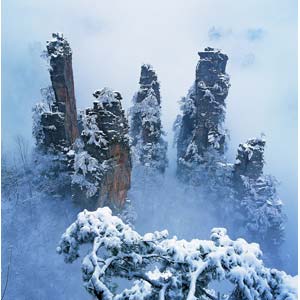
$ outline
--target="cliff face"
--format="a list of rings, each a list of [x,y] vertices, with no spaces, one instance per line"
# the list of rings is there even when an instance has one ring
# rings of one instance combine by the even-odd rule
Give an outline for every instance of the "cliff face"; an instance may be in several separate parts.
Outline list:
[[[182,116],[178,117],[176,126],[178,131],[177,140],[178,170],[179,175],[183,169],[186,169],[187,165],[205,163],[207,160],[206,154],[213,151],[223,155],[226,148],[226,132],[223,128],[223,124],[225,119],[225,100],[228,94],[229,85],[229,77],[225,71],[228,57],[219,51],[212,48],[206,48],[203,52],[199,52],[200,59],[197,65],[195,82],[189,91],[188,95],[182,99]]]
[[[131,160],[128,133],[128,124],[121,106],[121,94],[106,88],[93,94],[96,98],[93,104],[93,108],[86,109],[81,115],[81,120],[83,128],[81,135],[81,143],[74,153],[74,160],[75,172],[73,176],[72,183],[74,199],[78,201],[85,199],[90,206],[94,208],[105,205],[121,207],[124,205],[130,185],[131,177]]]
[[[162,173],[164,172],[167,165],[167,160],[166,156],[167,148],[167,144],[163,137],[164,133],[162,129],[161,118],[161,110],[160,103],[161,105],[160,86],[156,74],[151,65],[142,65],[140,79],[140,88],[133,99],[133,106],[131,109],[131,129],[130,133],[132,138],[132,142],[134,157],[134,159],[137,165],[141,164],[141,165],[155,169]]]

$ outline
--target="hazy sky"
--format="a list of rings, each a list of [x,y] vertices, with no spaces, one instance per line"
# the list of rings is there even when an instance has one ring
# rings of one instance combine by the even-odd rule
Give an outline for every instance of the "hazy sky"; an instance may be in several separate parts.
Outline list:
[[[63,32],[68,39],[73,50],[73,64],[77,102],[77,107],[82,108],[91,105],[93,90],[108,86],[122,93],[126,110],[130,105],[132,97],[137,90],[141,63],[151,63],[157,71],[161,84],[163,119],[164,128],[169,133],[168,140],[172,139],[171,126],[179,109],[178,100],[186,94],[194,79],[198,57],[197,52],[207,46],[221,48],[229,57],[227,71],[231,77],[231,86],[227,100],[228,107],[226,124],[231,133],[230,156],[234,156],[238,143],[265,132],[267,141],[266,158],[267,164],[266,169],[273,174],[282,182],[281,195],[287,206],[289,218],[289,241],[295,238],[297,189],[297,0],[175,0],[154,0],[150,1],[132,0],[81,0],[2,0],[2,143],[7,148],[12,145],[13,137],[19,133],[31,138],[31,108],[40,98],[39,89],[49,84],[48,74],[46,64],[39,56],[52,32]]]

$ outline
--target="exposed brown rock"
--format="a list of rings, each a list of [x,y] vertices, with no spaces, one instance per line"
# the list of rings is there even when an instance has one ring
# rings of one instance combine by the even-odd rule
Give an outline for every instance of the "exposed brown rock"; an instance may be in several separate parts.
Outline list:
[[[119,207],[124,206],[127,196],[127,192],[130,188],[131,176],[131,163],[130,154],[127,148],[120,144],[116,144],[109,147],[108,151],[109,157],[113,157],[112,167],[110,171],[106,173],[103,182],[100,199],[99,200],[99,206],[103,206],[107,202],[111,202],[115,205]]]
[[[74,82],[72,64],[72,52],[68,42],[64,38],[62,34],[53,34],[53,39],[47,43],[47,51],[50,61],[50,77],[55,96],[54,107],[57,107],[57,111],[64,113],[64,122],[65,138],[68,145],[71,145],[79,135],[77,123],[77,118],[76,103],[74,87]]]
[[[75,172],[73,176],[73,193],[75,201],[84,201],[88,202],[91,208],[107,205],[111,207],[122,207],[125,203],[131,180],[131,159],[128,134],[128,123],[121,105],[121,95],[106,88],[93,94],[97,100],[93,104],[93,108],[86,109],[81,115],[83,130],[81,134],[82,146],[75,152],[74,165]]]

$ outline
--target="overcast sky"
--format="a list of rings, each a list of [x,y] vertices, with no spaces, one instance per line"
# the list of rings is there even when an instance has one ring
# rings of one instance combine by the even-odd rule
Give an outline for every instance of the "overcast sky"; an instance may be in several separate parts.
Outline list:
[[[168,140],[172,140],[171,126],[179,109],[178,100],[185,95],[193,82],[198,58],[197,51],[202,50],[207,46],[221,48],[229,57],[227,71],[231,77],[231,86],[227,100],[228,106],[226,124],[231,134],[230,155],[233,159],[239,142],[243,142],[249,137],[260,136],[261,132],[265,133],[267,141],[266,158],[267,163],[266,170],[275,174],[282,183],[281,193],[288,206],[291,226],[296,225],[297,177],[297,0],[175,0],[154,0],[150,1],[136,0],[63,0],[2,0],[2,142],[6,150],[9,148],[15,135],[22,134],[30,140],[31,132],[31,108],[40,98],[39,89],[50,84],[46,65],[40,57],[40,52],[44,49],[46,40],[51,38],[51,32],[63,32],[69,41],[73,50],[73,64],[77,104],[78,109],[92,105],[92,91],[107,86],[121,92],[124,98],[124,105],[126,109],[130,106],[132,97],[138,88],[140,66],[143,62],[152,64],[156,70],[161,84],[163,119],[163,125],[168,134]],[[295,238],[295,230],[288,233]]]

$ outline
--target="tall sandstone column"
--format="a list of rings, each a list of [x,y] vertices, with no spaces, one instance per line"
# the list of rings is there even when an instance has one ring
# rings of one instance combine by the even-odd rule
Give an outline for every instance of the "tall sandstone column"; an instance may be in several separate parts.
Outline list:
[[[168,163],[166,155],[167,151],[167,143],[163,137],[164,133],[162,128],[161,117],[161,106],[160,85],[155,71],[152,66],[148,64],[141,65],[141,72],[139,84],[140,84],[140,88],[133,98],[133,106],[131,109],[131,125],[130,132],[132,139],[132,144],[133,152],[136,164],[148,167],[161,173],[164,173]]]
[[[131,183],[131,160],[128,131],[128,123],[121,105],[121,94],[104,87],[104,89],[97,91],[93,94],[96,99],[93,103],[93,107],[87,109],[81,113],[81,120],[83,129],[81,133],[80,145],[75,145],[75,150],[70,153],[74,160],[74,173],[72,177],[72,187],[74,200],[89,209],[94,209],[101,206],[107,205],[113,208],[115,207],[120,208],[124,206]]]
[[[71,145],[79,135],[77,123],[77,116],[73,74],[72,63],[72,52],[68,42],[64,38],[62,34],[52,34],[53,40],[47,42],[47,52],[50,62],[50,77],[55,98],[53,104],[57,111],[64,114],[64,134],[67,145]]]
[[[177,140],[178,172],[180,173],[185,172],[187,166],[191,167],[192,165],[205,164],[207,161],[207,155],[211,153],[224,154],[226,147],[226,132],[223,127],[225,116],[225,100],[228,94],[229,85],[229,77],[225,72],[228,57],[219,50],[208,47],[204,51],[198,53],[200,58],[196,70],[196,79],[187,96],[182,99],[182,115],[177,120],[178,135]]]

